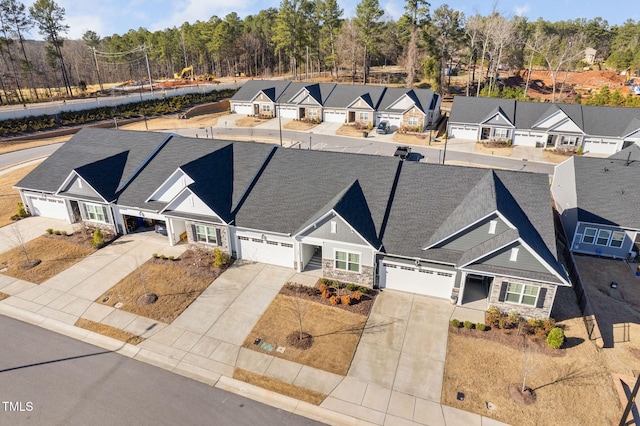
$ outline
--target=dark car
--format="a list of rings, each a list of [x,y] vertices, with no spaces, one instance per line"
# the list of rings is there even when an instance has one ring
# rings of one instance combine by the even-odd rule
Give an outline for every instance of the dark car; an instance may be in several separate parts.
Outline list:
[[[398,146],[394,154],[395,157],[399,157],[400,159],[405,160],[411,155],[411,147],[405,146]]]
[[[386,134],[388,133],[390,129],[389,122],[387,121],[381,121],[378,126],[376,130],[377,133],[380,134]]]

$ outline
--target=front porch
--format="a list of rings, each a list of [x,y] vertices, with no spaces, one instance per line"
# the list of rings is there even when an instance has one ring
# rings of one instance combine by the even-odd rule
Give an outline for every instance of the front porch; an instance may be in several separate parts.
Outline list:
[[[457,305],[463,308],[485,312],[489,306],[489,300],[494,277],[472,274],[463,274],[461,281],[460,291],[458,296]]]

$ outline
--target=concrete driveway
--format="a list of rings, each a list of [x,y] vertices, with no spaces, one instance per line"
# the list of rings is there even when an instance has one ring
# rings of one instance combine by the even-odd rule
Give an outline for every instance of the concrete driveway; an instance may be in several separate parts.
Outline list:
[[[347,376],[321,405],[334,411],[358,413],[361,419],[377,424],[390,424],[407,420],[418,423],[434,425],[445,424],[445,413],[440,404],[447,340],[448,325],[454,308],[449,302],[423,296],[387,290],[379,295],[373,307]]]
[[[49,227],[55,230],[63,230],[69,232],[73,232],[73,225],[69,224],[65,220],[47,218],[38,216],[34,216],[23,219],[0,228],[0,254],[8,251],[21,244],[32,240],[44,234]]]

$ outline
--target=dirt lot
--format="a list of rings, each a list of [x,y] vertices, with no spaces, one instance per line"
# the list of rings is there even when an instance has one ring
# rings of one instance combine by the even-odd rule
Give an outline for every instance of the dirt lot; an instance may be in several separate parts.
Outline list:
[[[188,129],[196,128],[203,129],[208,128],[217,124],[217,121],[220,114],[208,114],[186,119],[180,119],[177,115],[173,116],[169,116],[147,119],[147,124],[143,121],[124,125],[119,127],[120,128],[126,130],[134,130],[143,131],[148,130],[153,131],[157,130]]]
[[[575,295],[571,289],[557,295],[553,316],[562,320],[558,324],[564,328],[567,339],[566,348],[554,353],[547,350],[527,350],[517,346],[478,338],[479,331],[473,330],[468,334],[449,333],[442,399],[443,403],[515,425],[608,425],[617,423],[622,410],[607,364],[606,355],[588,340],[585,327],[576,304]],[[526,368],[527,372],[526,384],[535,391],[538,400],[532,405],[520,405],[509,396],[508,387],[515,383],[522,385]],[[457,399],[457,392],[465,393],[464,402]]]

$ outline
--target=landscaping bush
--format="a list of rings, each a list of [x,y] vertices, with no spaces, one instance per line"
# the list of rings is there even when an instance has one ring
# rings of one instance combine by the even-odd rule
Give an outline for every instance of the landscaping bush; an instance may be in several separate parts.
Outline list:
[[[93,233],[93,238],[91,242],[92,247],[96,248],[100,248],[104,243],[104,237],[100,229],[96,228]]]
[[[355,301],[360,301],[362,298],[362,293],[355,291],[351,294],[352,299],[357,300]]]
[[[327,285],[322,283],[318,285],[318,290],[321,292],[319,293],[324,293],[324,291],[328,289]]]
[[[363,294],[368,294],[369,292],[369,288],[364,286],[360,286],[357,290]]]
[[[354,291],[359,287],[356,284],[350,283],[346,285],[346,289],[350,291]]]
[[[476,329],[480,331],[485,331],[486,329],[486,325],[482,323],[477,323],[475,326]]]
[[[485,316],[486,320],[486,324],[493,328],[498,328],[499,326],[499,322],[501,318],[501,314],[500,310],[496,307],[495,306],[491,306],[487,311],[486,315]]]
[[[463,324],[466,329],[472,329],[474,325],[471,321],[464,321],[464,323]]]
[[[174,256],[170,256],[167,258],[171,261],[173,261],[175,259]]]
[[[323,298],[328,299],[330,298],[332,294],[329,288],[325,288],[325,289],[321,294]]]
[[[152,257],[157,259],[159,256],[157,253],[153,253],[152,256]]]
[[[54,233],[56,235],[62,235],[62,232],[59,230],[55,230]]]
[[[67,231],[63,231],[65,230],[61,231],[61,235],[65,236],[69,236],[68,235]]]
[[[216,247],[214,250],[214,255],[213,266],[217,268],[219,268],[225,266],[229,263],[230,259],[230,255],[227,253],[222,251],[220,248]]]
[[[555,349],[560,349],[564,343],[565,339],[564,333],[562,329],[558,327],[556,327],[549,331],[546,341],[549,347]]]
[[[17,205],[18,208],[17,213],[16,215],[21,218],[24,218],[28,216],[28,214],[22,202],[18,202]]]
[[[349,295],[342,295],[340,299],[342,304],[347,306],[351,305],[351,296]]]
[[[54,231],[52,228],[48,228],[47,230],[46,228],[46,233],[50,235],[52,235]]]
[[[455,328],[459,328],[461,325],[460,321],[457,319],[452,319],[451,321],[451,325]]]
[[[320,281],[320,283],[325,285],[326,286],[330,285],[331,280],[330,280],[326,278],[321,278]]]
[[[548,318],[544,320],[543,319],[543,324],[542,326],[546,334],[549,334],[552,329],[555,328],[556,324],[555,320],[552,318]]]
[[[331,296],[329,300],[332,305],[338,305],[340,303],[340,299],[336,296]]]
[[[522,319],[519,313],[515,311],[513,311],[508,314],[508,321],[509,327],[507,328],[517,328],[520,323]]]

